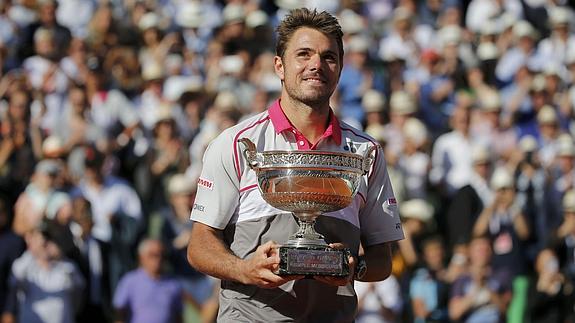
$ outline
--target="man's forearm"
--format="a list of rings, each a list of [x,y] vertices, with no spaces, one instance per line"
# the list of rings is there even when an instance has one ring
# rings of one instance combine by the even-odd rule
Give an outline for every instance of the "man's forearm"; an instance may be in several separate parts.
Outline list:
[[[190,240],[187,252],[188,260],[191,265],[199,271],[208,275],[224,280],[229,280],[243,282],[242,266],[243,266],[242,260],[233,254],[223,242],[223,235],[221,231],[210,227],[201,223],[194,223]]]
[[[361,280],[366,282],[375,281],[380,281],[386,279],[391,273],[391,255],[390,242],[379,244],[371,246],[364,248],[364,254],[363,256],[366,262],[367,268],[366,274]]]

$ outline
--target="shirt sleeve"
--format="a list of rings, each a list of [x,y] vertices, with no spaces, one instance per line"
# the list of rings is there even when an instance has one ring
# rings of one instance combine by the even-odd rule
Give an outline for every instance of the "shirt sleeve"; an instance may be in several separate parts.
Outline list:
[[[368,187],[365,205],[360,212],[359,216],[362,239],[362,243],[367,246],[393,241],[402,240],[404,236],[399,215],[397,203],[395,198],[381,147],[379,147],[376,154],[374,164],[368,178]]]
[[[198,180],[197,192],[190,218],[194,221],[199,222],[218,229],[223,229],[227,226],[235,212],[239,204],[239,191],[240,179],[235,167],[235,161],[240,159],[233,155],[238,151],[233,137],[229,132],[225,131],[209,144],[204,155],[201,174]]]
[[[130,299],[129,291],[132,289],[130,285],[130,279],[131,275],[127,274],[120,280],[114,293],[113,300],[113,307],[116,309],[126,309],[129,304],[129,297]]]

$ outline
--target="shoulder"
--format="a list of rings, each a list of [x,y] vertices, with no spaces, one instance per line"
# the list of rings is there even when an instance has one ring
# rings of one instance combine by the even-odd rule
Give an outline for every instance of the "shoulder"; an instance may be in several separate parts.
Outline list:
[[[36,265],[34,259],[32,255],[29,251],[27,251],[18,258],[13,262],[12,269],[13,274],[18,277],[21,278],[25,275],[25,273],[28,269],[29,268],[34,268]]]
[[[349,139],[353,141],[358,142],[371,143],[375,145],[377,142],[372,136],[368,135],[365,131],[358,129],[351,125],[345,122],[340,121],[340,125],[342,132],[342,140]]]
[[[142,282],[145,277],[145,273],[140,269],[136,269],[128,272],[121,278],[117,288],[119,289],[123,287],[124,288],[131,289],[131,287],[129,286],[136,285]]]
[[[242,121],[239,123],[231,127],[226,129],[213,140],[209,144],[207,149],[213,152],[216,151],[229,154],[235,151],[238,143],[238,139],[246,137],[249,138],[255,138],[257,133],[261,133],[262,129],[267,127],[269,124],[269,116],[267,111],[261,113]]]

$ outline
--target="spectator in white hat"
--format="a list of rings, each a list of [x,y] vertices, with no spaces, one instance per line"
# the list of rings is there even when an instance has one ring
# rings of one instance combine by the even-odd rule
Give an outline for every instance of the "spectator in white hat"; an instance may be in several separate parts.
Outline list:
[[[517,198],[515,191],[514,177],[508,169],[501,167],[495,170],[490,181],[491,187],[495,193],[493,203],[486,206],[474,225],[473,234],[478,237],[485,236],[489,239],[493,253],[491,264],[493,271],[500,271],[506,274],[509,282],[513,288],[513,297],[516,302],[525,298],[525,290],[520,288],[520,282],[525,281],[529,268],[529,259],[526,254],[527,242],[531,235],[531,231],[523,211],[523,206]],[[524,304],[513,302],[509,314],[514,319],[522,320],[524,308]]]
[[[538,134],[538,138],[540,149],[539,156],[544,167],[546,168],[550,167],[553,162],[558,148],[558,139],[561,132],[559,126],[558,116],[555,108],[549,105],[546,105],[541,108],[537,114]]]
[[[403,150],[401,151],[398,164],[404,175],[405,199],[427,199],[428,184],[427,177],[430,166],[430,159],[426,147],[429,142],[429,137],[428,132],[424,124],[416,118],[410,117],[405,122],[402,129],[402,133],[404,138],[403,146]]]
[[[551,28],[551,34],[540,42],[538,46],[538,53],[539,59],[543,62],[556,62],[564,64],[566,60],[567,53],[575,51],[575,35],[570,32],[570,24],[574,17],[575,17],[572,9],[566,6],[552,6],[548,11],[548,22]]]
[[[403,128],[407,119],[414,116],[418,110],[417,105],[412,95],[405,91],[396,91],[391,94],[389,105],[389,123],[384,126],[385,128],[384,135],[387,144],[388,152],[398,157],[403,148],[404,140]]]
[[[520,67],[526,64],[534,64],[536,61],[536,41],[538,40],[538,36],[537,32],[529,22],[525,20],[519,20],[512,28],[513,42],[511,47],[506,51],[503,54],[499,60],[495,71],[497,79],[505,84],[511,82]]]
[[[386,99],[384,94],[374,89],[370,89],[365,92],[361,101],[361,104],[366,115],[365,126],[366,130],[370,128],[378,127],[382,127],[385,122],[384,117],[385,104]]]
[[[406,238],[400,242],[398,242],[400,254],[408,267],[411,267],[417,264],[421,259],[421,250],[417,249],[421,246],[422,241],[434,225],[434,208],[430,203],[422,199],[412,199],[400,203],[400,208],[399,210],[403,225],[403,227]]]
[[[382,38],[379,45],[379,52],[380,56],[385,58],[388,51],[394,51],[396,55],[405,59],[407,66],[414,66],[417,64],[420,45],[416,41],[414,36],[415,24],[415,15],[407,7],[399,6],[393,10],[392,28],[388,35]]]
[[[478,141],[485,146],[491,147],[496,158],[500,158],[504,162],[509,161],[516,147],[518,139],[516,132],[510,125],[505,125],[502,116],[502,104],[499,92],[496,90],[488,90],[477,98],[478,107],[472,117],[471,129],[472,137],[478,138]]]

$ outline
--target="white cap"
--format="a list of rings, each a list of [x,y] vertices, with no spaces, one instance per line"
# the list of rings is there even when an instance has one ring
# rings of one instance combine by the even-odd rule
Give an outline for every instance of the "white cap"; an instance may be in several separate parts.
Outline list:
[[[160,64],[156,62],[150,62],[152,63],[145,64],[143,67],[142,73],[142,77],[144,81],[148,81],[162,79],[166,76],[165,75],[164,67]]]
[[[538,148],[538,144],[536,138],[531,135],[527,135],[523,137],[522,137],[520,141],[519,142],[519,148],[524,152],[533,152],[537,150]]]
[[[154,124],[156,124],[161,121],[169,120],[173,120],[172,107],[172,106],[166,103],[161,103],[154,111]]]
[[[407,20],[411,21],[414,17],[413,13],[408,9],[402,6],[398,6],[393,12],[393,21],[396,22],[400,21]]]
[[[545,64],[542,71],[543,75],[548,76],[555,76],[560,77],[561,72],[561,68],[557,63],[553,62],[547,62],[547,64]]]
[[[63,153],[64,147],[63,140],[59,137],[55,135],[51,135],[44,139],[44,140],[42,144],[42,152],[44,156],[49,157],[55,157],[60,155]]]
[[[537,119],[538,123],[543,124],[555,124],[557,121],[557,114],[554,108],[548,105],[544,105],[538,113],[537,115]]]
[[[244,22],[246,17],[244,9],[241,5],[237,4],[230,3],[225,6],[222,12],[223,20],[224,24],[240,22]]]
[[[537,32],[534,28],[528,21],[524,20],[519,20],[513,27],[513,33],[516,38],[527,37],[531,38],[535,40],[538,37]]]
[[[204,20],[202,5],[199,1],[187,1],[180,7],[176,15],[175,21],[180,27],[187,28],[196,28],[201,26]]]
[[[560,157],[575,157],[575,147],[573,139],[570,134],[561,134],[557,140],[557,156]]]
[[[362,104],[364,108],[365,112],[381,112],[384,110],[385,102],[385,96],[378,91],[373,89],[369,89],[364,93],[362,100]]]
[[[414,101],[410,94],[404,91],[396,91],[392,93],[390,100],[390,106],[391,112],[403,115],[412,113],[416,112],[416,106]]]
[[[491,20],[486,22],[481,26],[479,31],[481,35],[487,36],[490,35],[497,35],[500,31],[499,32],[499,27],[495,21]]]
[[[495,191],[496,191],[503,188],[513,188],[514,186],[514,180],[510,172],[506,169],[502,167],[500,167],[496,169],[492,175],[490,183],[491,188]]]
[[[369,40],[367,37],[359,35],[355,35],[351,37],[350,37],[346,45],[347,45],[347,50],[350,52],[362,53],[366,53],[368,51],[369,47]]]
[[[516,15],[513,14],[508,11],[506,11],[500,16],[499,21],[500,30],[504,31],[505,30],[512,27],[516,24],[518,19]]]
[[[548,14],[550,24],[553,26],[565,24],[569,24],[572,18],[571,16],[572,16],[571,12],[568,8],[559,6],[556,6],[549,9]]]
[[[476,145],[472,147],[472,160],[473,164],[478,164],[490,162],[491,158],[489,150],[483,145]]]
[[[421,121],[416,118],[411,117],[406,120],[402,128],[402,132],[406,138],[412,140],[416,145],[420,146],[425,143],[428,138],[428,132],[426,127]]]
[[[493,91],[489,90],[491,91],[488,91],[479,98],[480,107],[485,111],[499,111],[501,110],[501,106],[502,104],[500,96],[498,92],[493,90]]]
[[[417,219],[427,223],[433,216],[434,208],[426,201],[422,199],[413,199],[401,203],[399,211],[400,211],[400,216],[405,219]]]
[[[354,34],[362,32],[366,27],[362,16],[349,9],[344,9],[339,16],[340,16],[340,23],[342,30],[345,34]]]
[[[51,30],[43,27],[39,27],[35,32],[33,37],[34,41],[34,42],[45,41],[52,41],[54,38],[54,32]]]
[[[386,141],[385,134],[385,128],[383,125],[379,124],[373,124],[366,127],[365,132],[375,140],[379,142],[384,142]]]
[[[388,42],[385,47],[380,47],[379,54],[380,57],[383,61],[388,62],[399,60],[406,61],[408,57],[411,50],[404,42]]]
[[[168,183],[168,190],[169,194],[193,194],[196,190],[196,185],[194,181],[184,174],[174,174],[170,179]]]
[[[546,86],[546,81],[544,75],[540,74],[537,74],[533,79],[531,85],[530,90],[536,92],[544,91]]]
[[[269,20],[268,16],[264,11],[260,10],[256,10],[251,12],[246,16],[245,22],[246,20],[246,25],[251,28],[255,28],[261,26],[263,26],[267,24]]]
[[[140,30],[144,31],[151,28],[156,28],[159,26],[160,20],[159,16],[156,13],[152,12],[148,12],[141,17],[138,22],[138,26]]]
[[[462,28],[457,25],[448,25],[446,26],[441,28],[437,33],[437,35],[443,47],[444,46],[450,44],[458,44],[461,42],[462,34]]]
[[[490,42],[483,42],[478,46],[477,51],[477,56],[481,61],[495,59],[499,56],[499,51],[494,43]]]
[[[280,8],[286,10],[292,10],[298,8],[303,7],[305,4],[303,0],[275,0],[275,4]]]
[[[221,111],[227,111],[231,110],[236,109],[239,103],[237,98],[235,94],[229,91],[221,91],[216,97],[214,103],[214,107]]]
[[[567,191],[564,195],[563,200],[562,199],[563,212],[568,212],[575,213],[575,190],[573,189]]]
[[[244,66],[244,60],[238,55],[229,55],[222,57],[219,62],[219,65],[221,69],[224,73],[230,73],[232,74],[239,73]]]

